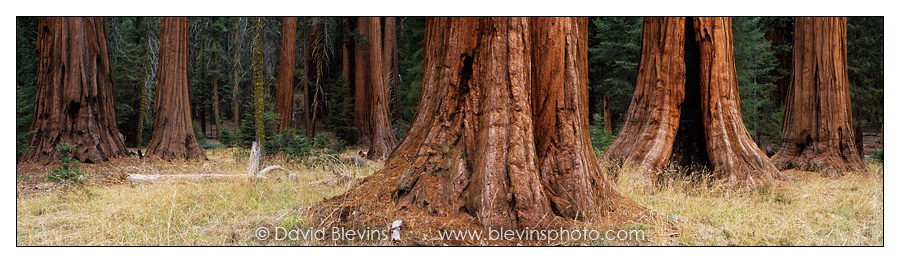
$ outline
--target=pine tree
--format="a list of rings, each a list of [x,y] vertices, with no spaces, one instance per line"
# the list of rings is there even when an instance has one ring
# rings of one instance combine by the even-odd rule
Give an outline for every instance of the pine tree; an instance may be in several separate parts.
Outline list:
[[[424,60],[424,43],[425,21],[425,17],[406,17],[400,19],[400,32],[399,40],[400,46],[398,51],[400,72],[398,92],[400,99],[399,127],[407,126],[412,120],[418,103],[421,96],[423,74],[424,70],[423,66]],[[405,127],[399,130],[405,131]]]
[[[640,58],[640,46],[642,23],[641,17],[599,17],[591,19],[589,41],[589,74],[590,114],[603,113],[603,108],[609,108],[609,116],[603,116],[604,120],[610,122],[612,127],[621,122],[627,111],[635,88]],[[603,103],[605,97],[609,103]]]
[[[779,142],[781,127],[782,107],[777,106],[775,102],[778,98],[772,96],[776,87],[775,71],[777,64],[777,60],[771,47],[771,43],[765,37],[759,17],[734,17],[733,21],[735,66],[738,79],[739,91],[741,99],[741,111],[744,124],[756,143],[761,148],[765,145],[774,144]]]
[[[853,114],[854,125],[871,129],[883,129],[884,121],[884,17],[847,17],[847,65]],[[861,137],[861,133],[856,135]]]
[[[34,109],[36,87],[37,85],[37,75],[38,55],[36,46],[38,27],[38,18],[34,17],[17,17],[16,20],[16,159],[18,162],[20,155],[29,149],[26,145],[28,139],[33,134],[30,130]]]

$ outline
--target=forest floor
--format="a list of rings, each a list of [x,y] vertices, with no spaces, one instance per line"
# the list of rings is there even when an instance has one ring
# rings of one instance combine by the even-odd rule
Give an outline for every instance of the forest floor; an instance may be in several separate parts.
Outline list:
[[[164,180],[148,183],[135,183],[124,179],[128,173],[147,174],[212,173],[235,174],[246,173],[248,150],[233,148],[207,150],[208,161],[182,162],[154,162],[122,158],[99,164],[82,164],[89,181],[85,188],[71,188],[45,182],[46,167],[29,164],[18,164],[16,205],[17,245],[161,245],[422,245],[418,243],[392,243],[384,234],[390,235],[388,226],[359,226],[355,243],[346,241],[348,231],[339,233],[346,240],[340,241],[320,238],[313,214],[308,208],[323,200],[345,192],[382,167],[382,163],[371,161],[360,167],[348,161],[355,151],[349,150],[339,156],[318,157],[298,162],[267,156],[267,165],[279,165],[298,173],[294,175],[279,171],[267,174],[268,179],[229,178],[186,180]],[[839,175],[785,170],[786,180],[753,190],[733,191],[714,185],[698,186],[688,180],[669,180],[654,189],[639,189],[628,183],[628,178],[638,174],[624,167],[614,174],[616,190],[659,215],[659,219],[644,223],[630,223],[619,230],[640,231],[644,236],[640,240],[549,243],[545,245],[711,245],[715,246],[734,245],[746,246],[765,245],[852,245],[875,246],[884,245],[884,195],[883,164],[869,162],[869,171]],[[424,245],[543,245],[539,243],[496,242],[484,241],[471,243],[437,242],[432,241]],[[404,238],[410,236],[410,218],[397,218],[404,220]],[[320,234],[332,237],[336,233],[329,230]],[[259,234],[266,234],[268,238],[260,239]],[[431,222],[449,225],[453,222]]]

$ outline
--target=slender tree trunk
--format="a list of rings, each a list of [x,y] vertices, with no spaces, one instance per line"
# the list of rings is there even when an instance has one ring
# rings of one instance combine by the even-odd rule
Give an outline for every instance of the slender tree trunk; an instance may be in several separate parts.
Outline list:
[[[645,18],[641,59],[636,90],[624,125],[619,135],[603,156],[604,163],[615,160],[635,162],[639,168],[648,172],[643,183],[655,182],[654,171],[664,168],[670,161],[682,165],[692,165],[708,166],[717,172],[717,176],[733,185],[755,187],[781,175],[764,154],[752,141],[740,117],[738,91],[734,65],[730,18],[714,18],[708,17],[688,19],[664,17]]]
[[[391,123],[392,122],[396,122],[399,118],[399,110],[394,110],[399,108],[399,96],[397,88],[398,84],[397,70],[398,66],[396,28],[396,17],[384,17],[383,36],[383,58],[386,83],[386,89],[389,95],[388,110]]]
[[[396,140],[392,132],[391,127],[389,109],[389,95],[387,87],[388,83],[387,75],[384,70],[386,66],[390,66],[392,63],[384,61],[383,51],[388,49],[382,46],[382,42],[380,17],[365,17],[360,20],[368,20],[364,33],[368,36],[370,48],[368,49],[369,61],[369,81],[371,89],[371,95],[369,104],[372,124],[372,142],[367,153],[367,157],[375,159],[386,159],[396,144]]]
[[[292,118],[293,109],[294,75],[296,48],[295,43],[296,39],[297,21],[297,17],[282,17],[282,30],[281,51],[279,63],[278,89],[275,101],[275,110],[280,117],[279,129],[288,129]]]
[[[372,137],[371,130],[371,107],[369,100],[372,95],[369,86],[371,84],[369,80],[369,57],[368,53],[371,46],[367,36],[358,36],[354,51],[354,78],[353,82],[354,94],[354,99],[355,125],[358,131],[357,144],[370,145]],[[361,31],[368,29],[368,19],[361,18],[357,18],[356,28]]]
[[[240,99],[240,90],[239,85],[240,81],[240,77],[239,73],[240,69],[240,60],[239,53],[241,46],[239,42],[241,33],[240,32],[240,27],[239,23],[241,18],[236,18],[234,28],[235,26],[234,41],[234,62],[235,64],[233,70],[233,89],[232,100],[233,108],[234,131],[236,132],[238,128],[241,124],[240,115],[240,110],[241,106]]]
[[[206,159],[204,152],[200,147],[194,134],[192,126],[188,80],[187,74],[188,58],[188,19],[184,17],[164,17],[161,21],[159,71],[154,105],[153,126],[150,144],[147,151],[148,156],[166,160],[179,159]]]
[[[352,80],[351,76],[352,68],[351,53],[352,47],[350,46],[353,43],[347,35],[351,32],[350,22],[351,24],[350,18],[343,18],[344,29],[343,29],[345,33],[344,38],[342,41],[342,65],[341,72],[347,81],[351,88],[352,86]]]
[[[791,82],[786,95],[782,142],[780,150],[773,157],[775,164],[782,169],[794,168],[804,170],[831,169],[842,171],[866,168],[857,150],[854,136],[846,60],[846,18],[842,17],[797,17],[795,21],[793,58]]]
[[[311,22],[309,37],[309,50],[307,80],[308,86],[306,96],[306,104],[308,107],[309,118],[307,124],[307,136],[311,137],[315,137],[316,133],[317,114],[322,106],[320,102],[323,98],[321,83],[322,76],[324,72],[325,54],[325,44],[324,42],[322,18],[314,17]]]
[[[396,202],[401,209],[421,209],[433,215],[449,217],[472,217],[484,227],[518,229],[547,227],[558,216],[577,219],[640,212],[640,207],[623,198],[607,185],[593,156],[587,131],[587,18],[497,18],[428,18],[426,25],[425,75],[422,99],[408,134],[387,161],[384,168],[368,179],[366,183],[344,195],[325,202],[342,206],[355,206],[362,202]],[[385,190],[386,186],[398,186],[397,191]]]
[[[22,160],[46,164],[56,161],[59,157],[59,153],[55,148],[57,144],[64,142],[77,145],[72,154],[72,158],[89,163],[98,163],[126,154],[125,143],[118,135],[115,111],[115,91],[108,54],[103,18],[65,17],[41,17],[39,21],[37,44],[40,62],[38,66],[38,83],[36,93],[35,110],[31,127],[35,132],[28,142],[28,146],[33,148],[22,155]]]
[[[256,17],[254,23],[253,53],[254,93],[254,98],[255,140],[259,147],[261,153],[265,147],[265,132],[264,111],[265,85],[264,68],[262,49],[262,17]],[[261,168],[264,167],[264,155],[260,154],[259,160],[256,164]]]
[[[603,97],[603,110],[604,128],[607,132],[611,133],[613,132],[612,127],[612,123],[609,103],[610,105],[609,94],[605,93]]]
[[[142,42],[141,45],[144,52],[142,60],[143,64],[141,76],[140,96],[140,100],[138,108],[138,115],[137,132],[135,146],[137,150],[139,157],[143,157],[141,149],[143,145],[143,135],[144,125],[147,121],[147,113],[149,101],[150,85],[149,79],[150,77],[151,71],[149,63],[150,57],[149,51],[150,49],[149,40],[145,46]],[[146,25],[145,37],[150,35],[150,22],[145,20],[144,19],[144,24],[140,23],[137,24]],[[138,19],[142,19],[140,16]]]
[[[217,62],[218,55],[218,51],[213,55],[213,64],[214,72],[212,77],[213,79],[213,92],[212,96],[213,104],[213,112],[215,124],[215,131],[214,135],[216,139],[219,139],[221,124],[219,104],[218,79],[218,60]],[[218,50],[215,42],[214,41],[213,46],[213,50]]]

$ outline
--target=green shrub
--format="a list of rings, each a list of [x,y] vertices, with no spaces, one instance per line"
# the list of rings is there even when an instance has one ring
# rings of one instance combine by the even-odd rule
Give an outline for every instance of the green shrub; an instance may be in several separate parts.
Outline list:
[[[221,148],[226,147],[226,145],[219,143],[207,142],[199,145],[205,149],[210,149]]]
[[[340,138],[348,139],[351,134],[357,130],[352,123],[355,116],[354,109],[354,96],[344,75],[340,75],[334,84],[334,86],[327,95],[332,104],[327,113],[323,118],[323,122],[326,128],[334,133]]]
[[[237,143],[238,139],[237,135],[233,132],[226,128],[224,128],[220,130],[219,134],[220,142],[224,144],[225,145],[233,147]]]
[[[603,119],[600,114],[594,114],[594,122],[590,129],[590,136],[593,150],[594,150],[597,157],[602,156],[605,151],[615,138],[611,131],[607,131],[602,128]]]
[[[882,147],[870,157],[877,161],[883,163],[884,161],[884,148]]]
[[[339,138],[332,138],[329,133],[324,132],[318,133],[314,139],[314,148],[321,149],[325,149],[324,153],[331,154],[335,154],[340,152],[344,150],[345,145],[344,141]]]
[[[286,158],[290,159],[307,157],[312,154],[314,147],[314,141],[310,138],[304,135],[303,130],[287,129],[283,133],[270,136],[265,142],[265,153],[270,154],[283,153]]]
[[[83,174],[83,170],[81,169],[79,161],[70,157],[72,152],[78,145],[71,145],[65,142],[58,144],[55,148],[60,152],[60,157],[58,161],[59,167],[56,169],[48,168],[47,181],[54,183],[72,186],[83,186],[84,182],[81,177]]]
[[[193,128],[197,142],[201,145],[205,144],[207,143],[207,139],[200,126],[198,122],[194,121],[193,124]]]

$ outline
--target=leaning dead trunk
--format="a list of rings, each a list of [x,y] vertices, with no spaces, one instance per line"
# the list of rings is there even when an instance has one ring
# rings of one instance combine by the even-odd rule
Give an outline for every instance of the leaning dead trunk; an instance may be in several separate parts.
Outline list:
[[[421,209],[432,215],[446,217],[469,217],[486,227],[517,229],[545,227],[557,218],[595,218],[617,212],[641,210],[637,206],[619,195],[604,181],[591,150],[587,130],[587,31],[585,18],[429,18],[426,23],[425,74],[422,99],[408,134],[387,161],[384,168],[368,179],[366,183],[342,196],[326,201],[326,205],[358,207],[367,202],[395,202],[402,209]]]
[[[66,142],[77,145],[71,156],[83,162],[97,163],[126,154],[125,144],[118,134],[115,110],[115,92],[108,54],[103,18],[61,17],[42,17],[39,21],[37,48],[39,53],[38,80],[34,115],[31,128],[34,132],[27,145],[34,148],[22,155],[22,160],[47,164],[59,159],[59,153],[55,148],[58,143]]]
[[[626,121],[619,135],[603,157],[604,162],[619,160],[634,162],[648,175],[643,182],[652,183],[656,181],[655,172],[670,163],[691,166],[707,166],[716,172],[717,177],[733,185],[755,187],[781,175],[765,155],[752,141],[743,124],[740,114],[738,89],[734,64],[730,18],[706,17],[690,19],[655,17],[645,18],[641,65],[638,74],[638,83]]]
[[[168,160],[177,159],[207,159],[197,141],[192,126],[189,91],[187,74],[188,56],[188,19],[183,17],[177,18],[164,17],[161,21],[159,71],[155,98],[151,140],[147,152],[147,156]]]
[[[846,17],[815,18],[809,17],[799,17],[795,19],[793,61],[791,82],[786,95],[782,143],[779,151],[772,159],[781,170],[794,168],[804,170],[831,169],[842,171],[866,168],[857,150],[852,123],[852,117],[846,60]]]

